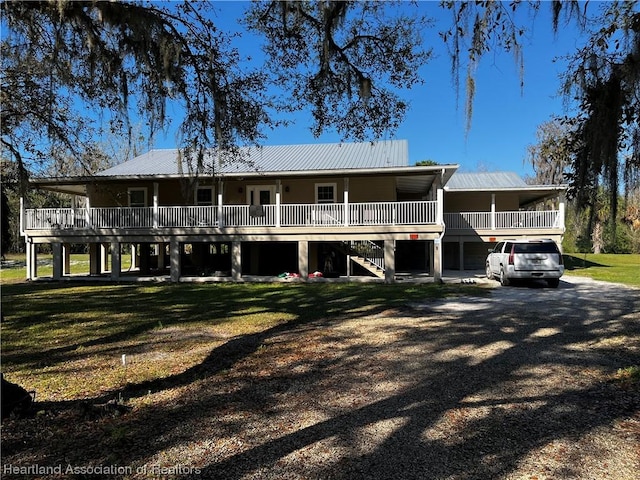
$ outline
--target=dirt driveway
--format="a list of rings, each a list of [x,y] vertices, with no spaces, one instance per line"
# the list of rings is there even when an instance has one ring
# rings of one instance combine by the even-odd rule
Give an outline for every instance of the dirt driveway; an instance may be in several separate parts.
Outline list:
[[[164,406],[157,397],[150,408],[144,396],[133,400],[134,411],[109,425],[111,434],[96,437],[95,428],[79,427],[72,442],[76,449],[48,444],[46,459],[35,449],[23,453],[40,465],[57,458],[88,464],[114,463],[132,466],[132,478],[151,478],[152,468],[169,468],[161,478],[279,479],[636,479],[640,466],[640,393],[637,386],[626,384],[617,370],[640,364],[640,290],[568,276],[558,289],[527,287],[497,287],[487,295],[413,304],[376,314],[273,329],[216,350],[209,361],[226,361],[224,371],[175,388]]]

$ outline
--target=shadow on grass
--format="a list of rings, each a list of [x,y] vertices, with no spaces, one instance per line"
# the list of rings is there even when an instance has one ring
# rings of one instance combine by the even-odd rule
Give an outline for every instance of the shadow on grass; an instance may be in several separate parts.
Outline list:
[[[587,260],[586,256],[582,257],[578,257],[571,255],[563,255],[565,269],[570,270],[568,271],[583,269],[587,269],[593,267],[609,267],[606,265],[601,264],[588,260]]]
[[[249,288],[223,292],[229,315],[238,315],[249,300],[260,308],[295,314],[293,319],[258,332],[236,337],[215,349],[201,364],[170,378],[128,386],[127,398],[187,386],[179,398],[143,405],[122,418],[99,420],[64,416],[24,421],[22,437],[10,431],[2,454],[15,465],[22,461],[46,465],[64,457],[70,463],[90,464],[113,463],[136,466],[161,461],[199,467],[199,478],[364,478],[443,479],[500,478],[514,471],[529,453],[556,440],[577,439],[638,410],[637,397],[625,396],[611,384],[572,378],[594,370],[610,370],[640,362],[638,350],[619,348],[602,340],[624,334],[638,339],[640,300],[621,288],[604,295],[598,288],[590,285],[573,289],[570,299],[562,289],[540,289],[533,298],[527,289],[496,289],[490,298],[465,298],[456,304],[425,301],[426,291],[385,291],[380,285],[362,290],[330,290],[303,287],[284,292],[266,285],[259,295]],[[562,472],[549,472],[549,476],[579,478],[580,462],[564,462]],[[218,315],[227,308],[203,297],[206,289],[193,293]],[[53,429],[53,435],[27,436],[43,424]],[[399,388],[384,391],[383,386],[398,381]],[[360,325],[362,305],[371,307]],[[559,382],[548,385],[549,376],[558,376]],[[177,289],[182,300],[191,293]],[[63,404],[49,404],[50,409],[63,408]],[[461,413],[475,411],[467,420]]]

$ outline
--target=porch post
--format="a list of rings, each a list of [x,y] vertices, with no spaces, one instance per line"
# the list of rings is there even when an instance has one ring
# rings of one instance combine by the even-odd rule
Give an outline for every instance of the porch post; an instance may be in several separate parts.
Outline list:
[[[90,243],[89,246],[90,275],[99,275],[101,272],[101,263],[102,265],[101,256],[101,246],[96,243]]]
[[[308,241],[298,241],[298,266],[300,277],[305,279],[308,278],[309,270],[309,266]]]
[[[439,225],[444,225],[444,210],[443,189],[438,187],[436,194],[437,201],[436,224]]]
[[[94,227],[91,224],[90,205],[90,201],[88,196],[86,197],[85,208],[85,222],[87,227]]]
[[[70,269],[70,261],[71,245],[67,243],[62,244],[63,261],[63,265],[62,276],[71,274]]]
[[[281,214],[280,210],[281,200],[281,180],[278,179],[276,183],[275,203],[276,207],[275,218],[275,227],[280,227],[281,223]]]
[[[464,242],[461,238],[459,241],[459,269],[460,271],[464,270]]]
[[[158,182],[154,182],[153,185],[153,229],[157,229],[159,225],[159,217],[158,219],[159,212],[158,208],[159,204],[158,200],[159,190],[159,186]]]
[[[158,246],[157,268],[161,271],[164,269],[165,265],[165,259],[166,245],[164,242],[160,242],[157,246]]]
[[[558,217],[557,226],[564,231],[565,227],[565,196],[561,195],[559,199]]]
[[[137,257],[136,259],[137,253],[136,243],[131,243],[130,248],[131,246],[131,256],[130,269],[134,271],[137,267]]]
[[[344,192],[343,196],[344,202],[344,225],[345,227],[349,226],[350,222],[349,213],[349,178],[344,178]]]
[[[32,253],[31,250],[31,240],[28,236],[24,240],[24,244],[25,262],[27,270],[26,276],[28,280],[32,280],[31,275],[31,262],[33,261],[31,258]]]
[[[222,180],[219,180],[218,185],[217,206],[218,228],[224,228],[223,215],[223,190],[224,184]]]
[[[491,193],[491,213],[490,217],[491,225],[491,229],[494,230],[496,229],[496,216],[495,218],[496,212],[496,197],[495,193]]]
[[[170,278],[171,282],[178,282],[180,278],[181,270],[181,258],[180,243],[174,236],[170,241]]]
[[[53,280],[60,280],[62,276],[63,265],[62,252],[62,245],[60,242],[56,242],[51,245],[53,257]]]
[[[108,254],[107,245],[109,244],[101,243],[100,246],[100,273],[104,273],[108,271]]]
[[[442,278],[442,242],[440,238],[434,238],[434,249],[433,262],[434,266],[433,271],[433,277],[435,282],[441,282]]]
[[[242,273],[241,266],[241,241],[233,241],[231,247],[231,257],[232,277],[234,281],[240,281]]]
[[[31,260],[28,270],[27,277],[30,280],[35,280],[38,276],[38,244],[30,241],[27,245],[27,250],[30,254],[28,256]]]
[[[111,242],[111,280],[118,280],[120,276],[121,272],[121,261],[120,242]]]
[[[395,240],[384,240],[385,281],[387,283],[393,283],[395,275]]]

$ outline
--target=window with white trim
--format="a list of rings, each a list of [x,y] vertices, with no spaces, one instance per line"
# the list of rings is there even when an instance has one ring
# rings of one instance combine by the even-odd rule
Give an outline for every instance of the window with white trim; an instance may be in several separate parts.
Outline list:
[[[320,204],[329,203],[336,203],[336,193],[337,189],[336,187],[336,183],[319,183],[315,184],[316,202]]]
[[[128,199],[129,207],[147,207],[147,188],[143,187],[137,187],[135,188],[128,188]]]

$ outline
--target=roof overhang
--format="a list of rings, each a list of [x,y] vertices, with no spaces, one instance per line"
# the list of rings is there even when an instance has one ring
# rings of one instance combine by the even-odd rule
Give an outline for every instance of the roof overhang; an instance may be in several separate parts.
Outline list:
[[[322,177],[350,177],[379,176],[396,177],[398,188],[404,191],[427,191],[436,178],[440,175],[442,186],[446,183],[457,169],[459,165],[439,165],[437,166],[418,166],[323,170],[283,171],[262,172],[258,171],[243,171],[210,175],[202,175],[201,178],[208,178],[216,180],[235,180],[276,179]],[[92,184],[106,183],[145,182],[189,178],[184,175],[173,174],[169,175],[142,175],[108,176],[103,175],[70,177],[53,177],[32,179],[30,182],[34,187],[46,190],[77,195],[86,195],[86,186]]]
[[[556,198],[560,195],[564,195],[569,185],[533,185],[535,186],[500,188],[489,188],[449,189],[445,186],[445,191],[452,194],[459,193],[477,193],[481,192],[498,194],[501,193],[510,193],[518,195],[520,206],[525,206],[543,201],[547,199]]]

